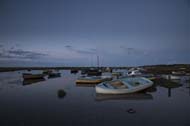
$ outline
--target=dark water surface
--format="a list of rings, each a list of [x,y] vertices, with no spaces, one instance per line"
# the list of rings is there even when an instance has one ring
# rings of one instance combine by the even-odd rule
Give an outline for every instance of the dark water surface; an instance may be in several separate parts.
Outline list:
[[[170,89],[165,87],[157,86],[146,92],[128,95],[97,95],[94,88],[87,85],[76,85],[75,81],[79,74],[70,74],[70,71],[61,71],[63,77],[36,81],[35,83],[29,82],[23,82],[22,77],[22,71],[11,72],[0,73],[0,126],[37,126],[35,125],[44,126],[42,125],[51,126],[67,126],[74,125],[91,126],[89,125],[98,126],[102,125],[109,126],[115,125],[122,126],[132,125],[147,126],[158,126],[162,125],[173,126],[190,126],[190,91],[189,84],[183,78],[181,82],[182,86]],[[134,113],[127,112],[129,109],[133,109]],[[39,72],[38,70],[33,72]]]

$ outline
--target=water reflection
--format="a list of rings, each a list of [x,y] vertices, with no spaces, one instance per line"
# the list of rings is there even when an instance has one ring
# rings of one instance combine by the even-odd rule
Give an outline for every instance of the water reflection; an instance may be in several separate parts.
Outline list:
[[[168,90],[168,97],[171,97],[171,90],[175,88],[178,88],[182,86],[182,84],[180,84],[180,81],[176,81],[163,79],[158,79],[160,80],[155,80],[154,83],[159,86],[162,87],[169,89]]]
[[[69,71],[65,70],[61,72],[64,75],[58,79],[34,79],[21,81],[22,77],[18,72],[0,73],[0,89],[2,88],[5,90],[0,90],[0,96],[1,102],[0,107],[1,115],[3,115],[0,120],[0,125],[19,125],[25,121],[27,125],[37,124],[42,125],[54,125],[56,121],[58,125],[102,125],[118,125],[127,124],[131,125],[135,123],[138,125],[146,125],[162,124],[166,122],[166,125],[170,125],[174,124],[179,125],[183,122],[183,124],[189,125],[190,107],[190,98],[189,100],[190,92],[190,83],[186,81],[174,82],[170,82],[166,80],[154,80],[155,84],[150,88],[138,93],[121,95],[104,95],[95,93],[94,85],[90,84],[76,84],[77,75],[71,75]],[[35,84],[32,86],[27,86],[27,88],[22,86],[22,81],[23,85]],[[168,122],[168,117],[172,117],[173,122]],[[31,71],[31,73],[40,73],[43,71]],[[44,86],[40,81],[46,81]],[[16,88],[10,88],[10,85]],[[27,72],[25,71],[21,71],[20,73]],[[129,115],[128,113],[132,114],[135,113],[134,115]],[[86,88],[79,88],[81,87],[88,87]],[[111,113],[117,113],[115,114],[109,114]]]
[[[96,94],[95,100],[97,101],[101,101],[116,100],[153,100],[153,96],[151,94],[143,93],[134,93],[130,94],[126,94],[118,95],[114,95],[108,94],[110,95],[106,94]]]
[[[23,82],[24,87],[25,85],[29,85],[37,83],[43,81],[45,81],[45,79],[43,78],[39,79],[24,79]]]
[[[148,88],[149,89],[145,89],[144,92],[147,92],[152,93],[157,91],[157,87],[154,83],[153,86]],[[143,92],[143,91],[142,90],[142,92]]]
[[[185,87],[189,89],[189,97],[190,95],[190,79],[188,79],[187,81],[186,79],[187,85],[187,87]]]
[[[88,84],[76,83],[76,86],[79,87],[94,87],[98,84]]]

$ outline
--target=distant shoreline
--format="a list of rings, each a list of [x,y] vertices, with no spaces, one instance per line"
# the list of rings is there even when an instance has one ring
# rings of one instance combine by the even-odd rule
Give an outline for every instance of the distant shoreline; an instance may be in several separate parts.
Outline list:
[[[167,65],[161,64],[163,65],[151,65],[143,66],[139,66],[137,67],[142,67],[147,69],[149,72],[157,74],[162,73],[170,73],[172,71],[184,71],[190,73],[190,64],[173,64]],[[44,70],[48,69],[65,70],[76,69],[78,70],[91,68],[95,68],[104,69],[108,67],[0,67],[0,72],[8,72],[12,71],[27,70]],[[110,67],[108,68],[115,69],[129,69],[133,67]]]

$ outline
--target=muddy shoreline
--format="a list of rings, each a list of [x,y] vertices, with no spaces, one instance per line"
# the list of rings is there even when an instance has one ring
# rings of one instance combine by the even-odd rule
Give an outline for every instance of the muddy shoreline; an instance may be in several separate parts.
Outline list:
[[[159,74],[169,74],[173,71],[183,71],[187,73],[190,73],[190,64],[174,64],[170,65],[160,65],[138,66],[146,69],[148,73]],[[67,70],[74,69],[79,70],[92,68],[92,67],[0,67],[0,72],[6,72],[13,71],[26,70],[30,71],[31,70],[43,70],[50,69],[63,70]],[[115,69],[129,69],[132,67],[110,67],[108,68]],[[99,69],[105,69],[108,67],[99,67]],[[93,68],[97,68],[98,67],[94,67]]]

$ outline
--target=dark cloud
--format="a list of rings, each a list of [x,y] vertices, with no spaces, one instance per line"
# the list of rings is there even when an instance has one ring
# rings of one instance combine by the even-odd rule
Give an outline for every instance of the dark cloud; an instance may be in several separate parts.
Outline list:
[[[89,50],[96,51],[97,51],[97,49],[92,48]]]
[[[131,55],[135,54],[136,55],[141,55],[139,54],[146,55],[149,53],[145,50],[139,49],[130,47],[120,46],[121,49],[127,52],[127,54]]]
[[[18,47],[21,45],[19,44],[14,45],[17,47]]]
[[[65,48],[71,51],[76,51],[76,49],[74,49],[74,47],[70,45],[66,45]]]
[[[15,49],[15,47],[11,47],[11,50]]]
[[[48,55],[46,54],[36,52],[23,50],[21,49],[16,49],[12,48],[8,50],[3,49],[5,50],[0,51],[0,58],[3,59],[1,58],[12,59],[39,59]]]
[[[67,48],[72,48],[72,46],[68,45],[64,46]]]
[[[126,52],[128,53],[126,54],[130,54],[129,55],[137,52],[138,51],[134,48],[122,46],[119,47]]]
[[[77,53],[84,54],[95,54],[95,52],[94,51],[86,50],[76,50]]]
[[[0,54],[0,59],[3,58],[11,58],[11,56],[3,53],[1,51]]]
[[[47,54],[44,54],[30,51],[20,50],[9,50],[8,53],[10,54],[14,54],[12,55],[18,56],[24,58],[31,59],[35,58],[33,59],[39,58],[45,56],[47,56]]]
[[[64,47],[71,51],[73,51],[80,54],[94,54],[98,51],[96,49],[92,48],[84,49],[80,49],[74,48],[74,47],[70,45],[67,45]]]

